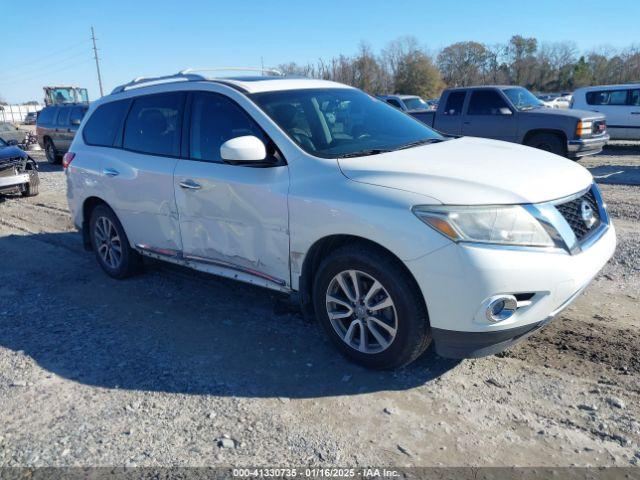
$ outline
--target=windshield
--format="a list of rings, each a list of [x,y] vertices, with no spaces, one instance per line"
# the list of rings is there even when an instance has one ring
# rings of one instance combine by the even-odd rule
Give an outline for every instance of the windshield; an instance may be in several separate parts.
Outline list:
[[[521,111],[528,110],[535,108],[542,107],[544,104],[530,92],[526,89],[521,87],[515,87],[503,89],[504,92],[513,104],[517,110]]]
[[[307,89],[254,93],[249,97],[280,126],[294,142],[311,155],[327,158],[376,154],[431,141],[441,141],[443,137],[425,125],[384,102],[374,98],[357,89],[343,88]]]
[[[408,110],[424,110],[429,109],[429,105],[422,98],[416,97],[410,98],[404,98],[403,100]]]

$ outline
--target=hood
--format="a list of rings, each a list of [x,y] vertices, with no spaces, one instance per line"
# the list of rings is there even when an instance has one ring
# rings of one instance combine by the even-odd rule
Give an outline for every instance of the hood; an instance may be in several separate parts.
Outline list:
[[[5,147],[0,147],[0,159],[9,158],[13,158],[18,157],[23,158],[28,155],[21,149],[15,146],[7,146]]]
[[[593,181],[591,174],[577,163],[551,153],[511,143],[471,137],[464,137],[439,143],[371,156],[339,159],[339,165],[344,175],[355,181],[422,194],[436,199],[444,204],[463,205],[538,203],[565,197],[587,188]]]
[[[548,107],[543,107],[519,113],[530,115],[559,116],[573,118],[577,120],[584,119],[605,119],[605,115],[598,112],[575,109],[564,109]]]

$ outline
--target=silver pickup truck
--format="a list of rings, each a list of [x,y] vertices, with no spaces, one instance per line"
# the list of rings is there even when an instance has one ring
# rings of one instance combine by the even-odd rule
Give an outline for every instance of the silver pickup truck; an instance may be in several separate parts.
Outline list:
[[[483,86],[447,89],[442,94],[437,111],[407,112],[424,123],[445,134],[490,138],[523,144],[575,159],[600,152],[609,139],[606,129],[605,116],[594,112],[575,110],[567,110],[548,108],[530,92],[524,88],[516,86]]]

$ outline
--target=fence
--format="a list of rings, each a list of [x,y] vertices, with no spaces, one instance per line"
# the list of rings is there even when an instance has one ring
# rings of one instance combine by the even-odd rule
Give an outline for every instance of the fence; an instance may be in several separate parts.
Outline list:
[[[19,123],[23,123],[28,112],[37,112],[44,108],[44,105],[36,104],[38,105],[0,105],[0,122]]]

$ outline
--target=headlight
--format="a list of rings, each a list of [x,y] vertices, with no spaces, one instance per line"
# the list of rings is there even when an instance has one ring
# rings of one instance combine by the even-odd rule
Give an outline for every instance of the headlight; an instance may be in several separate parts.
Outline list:
[[[520,205],[508,206],[417,206],[413,208],[414,214],[425,223],[452,240],[458,242],[464,241],[471,242],[525,246],[548,247],[554,246],[554,242],[540,222]]]

